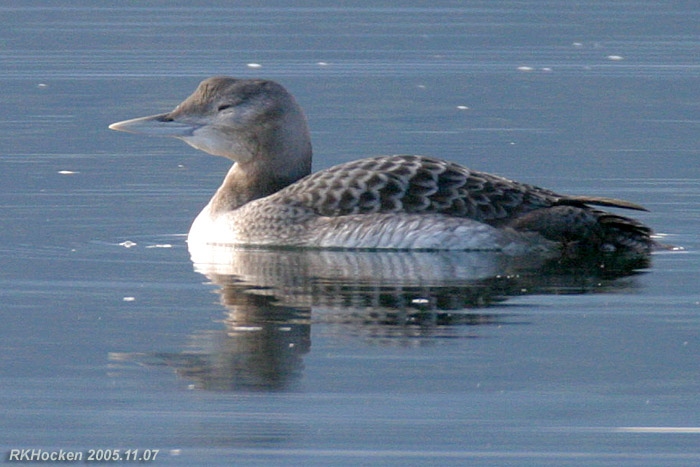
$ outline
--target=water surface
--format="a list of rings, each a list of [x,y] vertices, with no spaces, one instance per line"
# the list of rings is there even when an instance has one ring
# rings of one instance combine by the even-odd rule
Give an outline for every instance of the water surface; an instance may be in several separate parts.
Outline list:
[[[689,4],[660,5],[656,2],[549,2],[435,2],[400,8],[389,2],[328,6],[313,2],[251,4],[155,2],[136,7],[77,1],[0,4],[0,83],[3,87],[0,150],[2,354],[0,440],[3,449],[160,448],[159,463],[383,464],[685,465],[698,463],[700,262],[700,170],[698,149],[699,9]],[[491,254],[243,252],[215,265],[192,264],[183,236],[229,166],[226,161],[199,153],[174,140],[149,139],[107,131],[109,122],[170,110],[209,75],[276,78],[295,94],[308,114],[315,150],[314,170],[373,154],[412,153],[431,155],[566,193],[620,197],[650,208],[637,216],[685,251],[656,253],[649,264],[619,265],[581,264],[565,267],[517,262]]]

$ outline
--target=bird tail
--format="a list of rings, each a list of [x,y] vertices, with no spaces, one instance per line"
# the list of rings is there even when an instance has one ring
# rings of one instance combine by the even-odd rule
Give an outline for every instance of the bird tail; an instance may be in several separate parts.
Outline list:
[[[524,214],[515,219],[510,225],[517,230],[536,232],[548,239],[559,242],[566,247],[578,251],[647,254],[657,245],[652,238],[652,230],[636,219],[589,207],[588,204],[639,210],[647,210],[633,203],[609,198],[567,197],[559,200],[555,205],[538,209]]]
[[[618,251],[637,253],[649,253],[655,247],[656,243],[652,238],[653,231],[648,227],[635,219],[600,210],[593,210],[596,216],[601,232],[601,246],[603,250]]]
[[[593,243],[602,251],[607,251],[641,253],[649,253],[657,244],[652,238],[653,233],[650,228],[633,218],[589,207],[591,205],[643,211],[648,211],[645,207],[625,200],[603,197],[579,196],[566,196],[559,199],[557,203],[559,205],[578,207],[590,212],[594,223],[591,227],[597,234]]]

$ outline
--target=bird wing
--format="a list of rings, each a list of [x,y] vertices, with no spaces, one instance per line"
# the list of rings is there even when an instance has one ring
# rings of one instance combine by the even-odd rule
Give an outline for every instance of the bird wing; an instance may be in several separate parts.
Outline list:
[[[522,213],[554,205],[561,197],[553,192],[529,185],[519,183],[490,174],[473,171],[461,165],[429,157],[403,155],[399,156],[381,156],[359,160],[335,166],[308,176],[277,193],[284,202],[304,206],[313,210],[320,215],[333,217],[352,214],[401,212],[410,213],[437,213],[458,217],[465,217],[493,224],[505,223]]]

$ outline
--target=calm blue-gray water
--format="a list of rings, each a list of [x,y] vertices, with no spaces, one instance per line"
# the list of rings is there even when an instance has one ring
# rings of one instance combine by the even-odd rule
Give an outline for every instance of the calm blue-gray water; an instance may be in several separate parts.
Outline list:
[[[13,449],[84,451],[91,449],[158,450],[156,464],[389,465],[698,465],[700,458],[700,7],[693,2],[627,1],[431,1],[398,6],[393,2],[270,2],[149,2],[126,4],[74,0],[65,2],[0,2],[0,203],[2,207],[0,291],[0,455],[7,461]],[[656,252],[647,265],[521,265],[495,255],[367,252],[221,251],[221,265],[199,265],[191,259],[183,236],[228,169],[228,161],[198,152],[176,140],[148,138],[108,131],[111,122],[168,111],[193,91],[200,80],[215,75],[270,78],[285,84],[306,110],[314,142],[314,170],[369,155],[403,153],[432,155],[560,192],[624,198],[650,208],[636,216],[683,250]]]

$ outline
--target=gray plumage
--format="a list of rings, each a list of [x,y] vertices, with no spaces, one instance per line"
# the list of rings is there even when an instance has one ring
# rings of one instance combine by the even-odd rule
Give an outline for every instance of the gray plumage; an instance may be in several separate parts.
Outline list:
[[[549,248],[554,244],[578,250],[648,252],[654,244],[650,229],[636,220],[592,207],[599,206],[644,210],[640,205],[609,198],[560,195],[552,191],[469,169],[455,163],[429,157],[410,155],[380,156],[348,162],[310,175],[311,144],[303,112],[292,96],[280,85],[271,81],[211,78],[201,83],[196,92],[170,113],[135,119],[110,125],[111,129],[175,137],[209,153],[228,157],[236,162],[213,198],[193,224],[189,240],[216,243],[280,245],[321,247],[402,248],[502,248],[513,243],[531,246],[541,240],[540,245]]]

